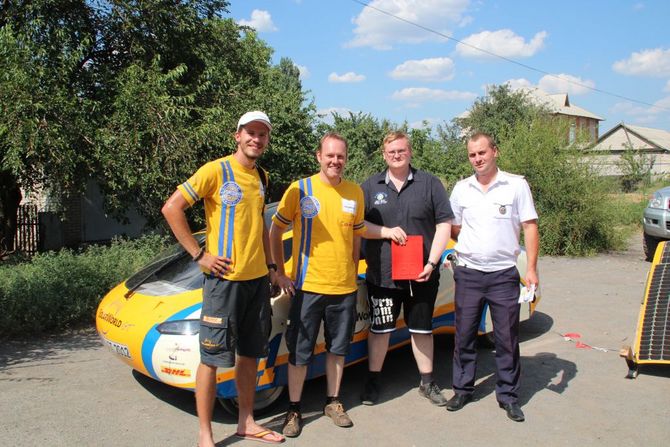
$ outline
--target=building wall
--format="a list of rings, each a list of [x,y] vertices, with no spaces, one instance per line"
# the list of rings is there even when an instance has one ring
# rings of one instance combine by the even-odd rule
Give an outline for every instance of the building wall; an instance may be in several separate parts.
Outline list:
[[[608,153],[606,154],[592,154],[586,157],[587,162],[593,167],[595,171],[601,175],[610,176],[619,176],[623,175],[618,165],[621,159],[621,153]],[[652,176],[656,178],[670,175],[670,153],[663,153],[649,154],[649,156],[654,158],[655,162],[652,168]]]
[[[131,238],[139,237],[142,233],[146,224],[146,220],[133,208],[130,209],[124,214],[129,223],[123,223],[116,219],[106,214],[103,207],[103,197],[97,184],[93,181],[89,181],[85,195],[80,200],[82,215],[82,221],[81,236],[83,242],[107,241],[115,237],[121,236]]]
[[[559,115],[570,123],[570,125],[566,141],[569,143],[574,143],[577,138],[577,135],[582,133],[588,136],[591,143],[597,142],[599,135],[599,121],[592,118],[568,115]]]
[[[38,205],[39,237],[39,251],[57,250],[63,247],[74,247],[84,244],[98,242],[106,242],[118,236],[133,238],[139,237],[145,229],[146,221],[133,207],[124,215],[128,223],[124,223],[105,213],[103,206],[104,199],[96,182],[90,180],[84,194],[75,194],[65,199],[59,207],[54,207],[47,194],[42,191],[38,193],[25,197],[23,204],[30,203]],[[65,210],[62,216],[55,212],[56,208],[61,208]]]

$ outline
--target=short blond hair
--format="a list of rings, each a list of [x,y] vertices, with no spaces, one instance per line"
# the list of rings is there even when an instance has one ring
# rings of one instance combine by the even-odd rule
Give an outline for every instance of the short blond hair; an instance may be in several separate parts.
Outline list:
[[[411,152],[412,148],[411,141],[409,137],[405,132],[399,131],[391,131],[384,137],[381,149],[383,153],[386,145],[394,141],[401,139],[406,139],[408,144],[408,148]]]

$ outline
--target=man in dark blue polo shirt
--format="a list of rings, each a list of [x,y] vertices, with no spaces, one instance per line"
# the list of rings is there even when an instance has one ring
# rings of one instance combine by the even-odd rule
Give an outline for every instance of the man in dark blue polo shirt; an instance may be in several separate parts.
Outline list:
[[[371,327],[368,339],[369,361],[369,376],[361,396],[362,404],[373,405],[378,401],[380,389],[379,377],[388,348],[390,336],[395,329],[401,307],[404,307],[404,320],[410,332],[413,352],[421,378],[419,393],[438,406],[446,406],[446,400],[433,379],[433,350],[432,317],[439,284],[439,268],[442,254],[449,239],[453,214],[446,191],[439,179],[428,173],[411,167],[411,144],[407,134],[400,132],[393,132],[384,137],[382,154],[387,165],[386,170],[367,179],[362,185],[365,201],[366,248],[368,301],[370,306]],[[416,280],[393,280],[391,273],[391,243],[405,244],[408,235],[421,235],[423,242],[423,270]]]

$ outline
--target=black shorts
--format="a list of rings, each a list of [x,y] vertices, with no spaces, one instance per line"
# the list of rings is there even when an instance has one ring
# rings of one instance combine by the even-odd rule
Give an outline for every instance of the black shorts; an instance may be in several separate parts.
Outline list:
[[[396,323],[400,313],[401,307],[404,307],[404,321],[410,332],[428,334],[432,333],[432,318],[439,285],[438,281],[423,282],[412,282],[411,295],[409,289],[395,289],[379,287],[367,282],[368,296],[368,301],[370,312],[371,325],[370,332],[375,333],[386,333],[395,331]]]
[[[324,322],[324,335],[327,352],[337,355],[345,356],[349,351],[356,320],[356,292],[340,295],[323,295],[297,290],[291,301],[286,333],[286,341],[289,354],[289,362],[294,365],[307,365],[311,361],[322,321]]]
[[[201,363],[218,367],[231,367],[235,365],[235,353],[247,357],[258,358],[268,356],[268,340],[271,329],[270,287],[267,276],[245,281],[230,281],[205,275],[203,290],[203,303],[200,320],[200,331],[199,335]]]

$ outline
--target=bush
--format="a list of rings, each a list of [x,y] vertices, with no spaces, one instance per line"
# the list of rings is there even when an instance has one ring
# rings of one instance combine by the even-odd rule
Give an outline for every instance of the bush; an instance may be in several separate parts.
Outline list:
[[[166,238],[153,235],[132,241],[114,240],[110,246],[92,246],[79,253],[67,250],[36,255],[31,261],[16,265],[0,266],[0,336],[4,337],[39,333],[62,329],[72,325],[93,321],[97,306],[104,294],[115,285],[138,269],[166,245]]]
[[[519,123],[507,139],[500,141],[500,165],[502,169],[525,176],[532,190],[539,217],[542,253],[549,255],[589,255],[604,251],[623,248],[626,235],[620,226],[614,226],[615,215],[606,180],[594,174],[589,165],[581,162],[581,152],[574,147],[566,147],[565,138],[567,131],[566,124],[547,117],[538,117],[530,123]]]

